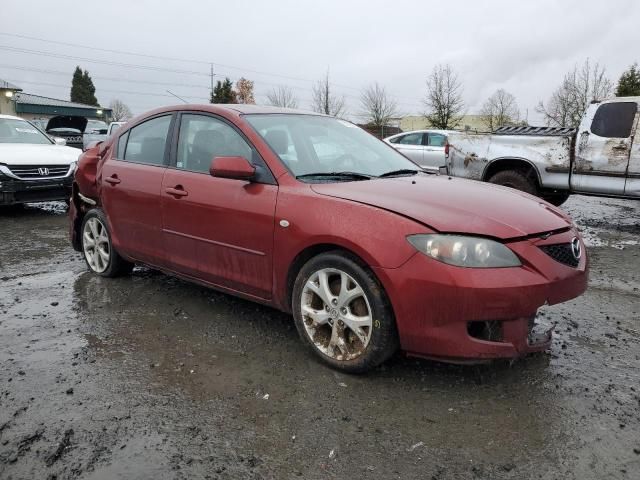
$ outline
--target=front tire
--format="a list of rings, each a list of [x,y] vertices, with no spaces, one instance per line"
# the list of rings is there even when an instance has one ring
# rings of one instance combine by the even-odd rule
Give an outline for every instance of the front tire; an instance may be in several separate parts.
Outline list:
[[[395,353],[399,345],[396,323],[390,303],[376,277],[355,257],[340,251],[333,251],[316,256],[308,261],[299,272],[294,284],[292,301],[293,313],[297,329],[302,339],[323,362],[336,369],[351,373],[363,373],[381,364]]]
[[[564,203],[569,199],[570,195],[569,193],[559,193],[561,194],[547,195],[543,195],[543,199],[548,202],[557,207],[561,206]]]
[[[84,217],[81,229],[81,236],[82,252],[88,267],[95,274],[105,277],[115,277],[130,273],[133,268],[133,264],[123,259],[112,246],[111,237],[105,215],[100,209],[91,209]]]
[[[488,181],[491,183],[516,189],[535,196],[538,196],[538,190],[537,183],[524,172],[517,170],[504,170],[493,175]]]

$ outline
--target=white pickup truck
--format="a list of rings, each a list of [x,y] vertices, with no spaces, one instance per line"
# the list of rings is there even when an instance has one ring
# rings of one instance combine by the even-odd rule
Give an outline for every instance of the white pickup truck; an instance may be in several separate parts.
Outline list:
[[[453,132],[449,134],[446,162],[448,175],[479,180],[516,188],[541,197],[559,206],[573,193],[640,199],[640,135],[635,138],[640,125],[639,97],[621,97],[591,104],[587,109],[578,129],[543,127],[505,127],[491,134],[485,133]]]

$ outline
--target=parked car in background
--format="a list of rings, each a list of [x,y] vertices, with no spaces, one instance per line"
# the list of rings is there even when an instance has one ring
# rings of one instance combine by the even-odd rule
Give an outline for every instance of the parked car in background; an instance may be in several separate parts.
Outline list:
[[[83,133],[83,150],[87,148],[92,142],[102,141],[106,139],[108,135],[108,126],[106,122],[98,120],[88,120],[87,125]]]
[[[77,160],[80,153],[78,149],[64,146],[65,140],[61,138],[52,139],[29,122],[17,117],[0,115],[0,205],[8,205],[40,201],[69,200],[72,182]]]
[[[106,133],[106,137],[109,137],[115,133],[120,127],[126,123],[126,122],[121,121],[117,121],[115,122],[110,122],[108,129]]]
[[[349,122],[321,115],[271,107],[208,104],[159,108],[132,120],[113,136],[81,155],[70,208],[70,239],[94,274],[110,277],[129,272],[136,261],[187,279],[292,313],[301,338],[325,363],[344,371],[361,372],[382,363],[400,347],[409,354],[451,361],[485,361],[492,358],[511,358],[546,349],[551,342],[551,327],[536,322],[537,308],[569,300],[583,293],[587,285],[588,262],[580,234],[564,212],[516,190],[426,173],[394,149]]]
[[[385,138],[384,141],[388,143],[409,158],[419,165],[425,170],[431,172],[437,172],[440,166],[445,166],[445,148],[449,131],[443,130],[419,130],[417,131],[406,132]]]
[[[492,134],[455,132],[449,135],[449,155],[447,159],[447,168],[450,175],[485,181],[518,189],[533,195],[537,195],[556,205],[560,205],[573,193],[626,198],[640,198],[640,140],[638,118],[638,105],[640,97],[620,97],[591,104],[586,111],[578,129],[537,127],[505,127]]]

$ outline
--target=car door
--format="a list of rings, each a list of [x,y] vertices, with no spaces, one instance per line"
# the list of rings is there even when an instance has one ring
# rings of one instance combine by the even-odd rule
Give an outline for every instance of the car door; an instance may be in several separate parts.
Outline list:
[[[640,110],[636,114],[635,123],[632,136],[632,142],[625,186],[625,195],[631,197],[640,197],[640,133],[638,130],[640,127]]]
[[[447,137],[444,134],[432,132],[424,133],[424,140],[425,146],[423,160],[421,165],[425,170],[437,172],[440,166],[445,166],[445,155],[444,151]]]
[[[575,158],[571,178],[571,188],[576,191],[590,193],[622,195],[624,191],[632,143],[632,134],[637,111],[637,104],[633,102],[622,101],[594,104],[588,109],[578,131],[575,150]]]
[[[271,297],[274,218],[278,186],[266,165],[255,150],[238,130],[225,120],[211,115],[196,113],[181,113],[172,156],[172,166],[167,170],[162,183],[161,205],[162,211],[162,236],[169,266],[174,271],[203,281],[257,297],[267,299]],[[251,181],[212,177],[209,172],[212,159],[219,156],[244,156],[256,166],[256,178]]]
[[[417,164],[422,165],[424,152],[423,137],[424,136],[423,132],[413,132],[400,136],[402,137],[397,137],[395,142],[392,142],[394,147]]]
[[[101,195],[102,205],[109,222],[114,245],[120,252],[138,261],[158,266],[162,265],[164,256],[161,229],[160,193],[164,174],[168,160],[169,133],[172,127],[173,115],[165,114],[146,121],[136,126],[119,137],[115,150],[103,164],[101,176]]]

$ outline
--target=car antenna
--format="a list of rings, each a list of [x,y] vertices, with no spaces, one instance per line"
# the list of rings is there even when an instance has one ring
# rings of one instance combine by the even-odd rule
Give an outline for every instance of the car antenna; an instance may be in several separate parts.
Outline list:
[[[182,98],[175,94],[169,90],[166,90],[166,92],[177,98],[183,102],[184,103],[186,104],[190,102],[188,102]]]

